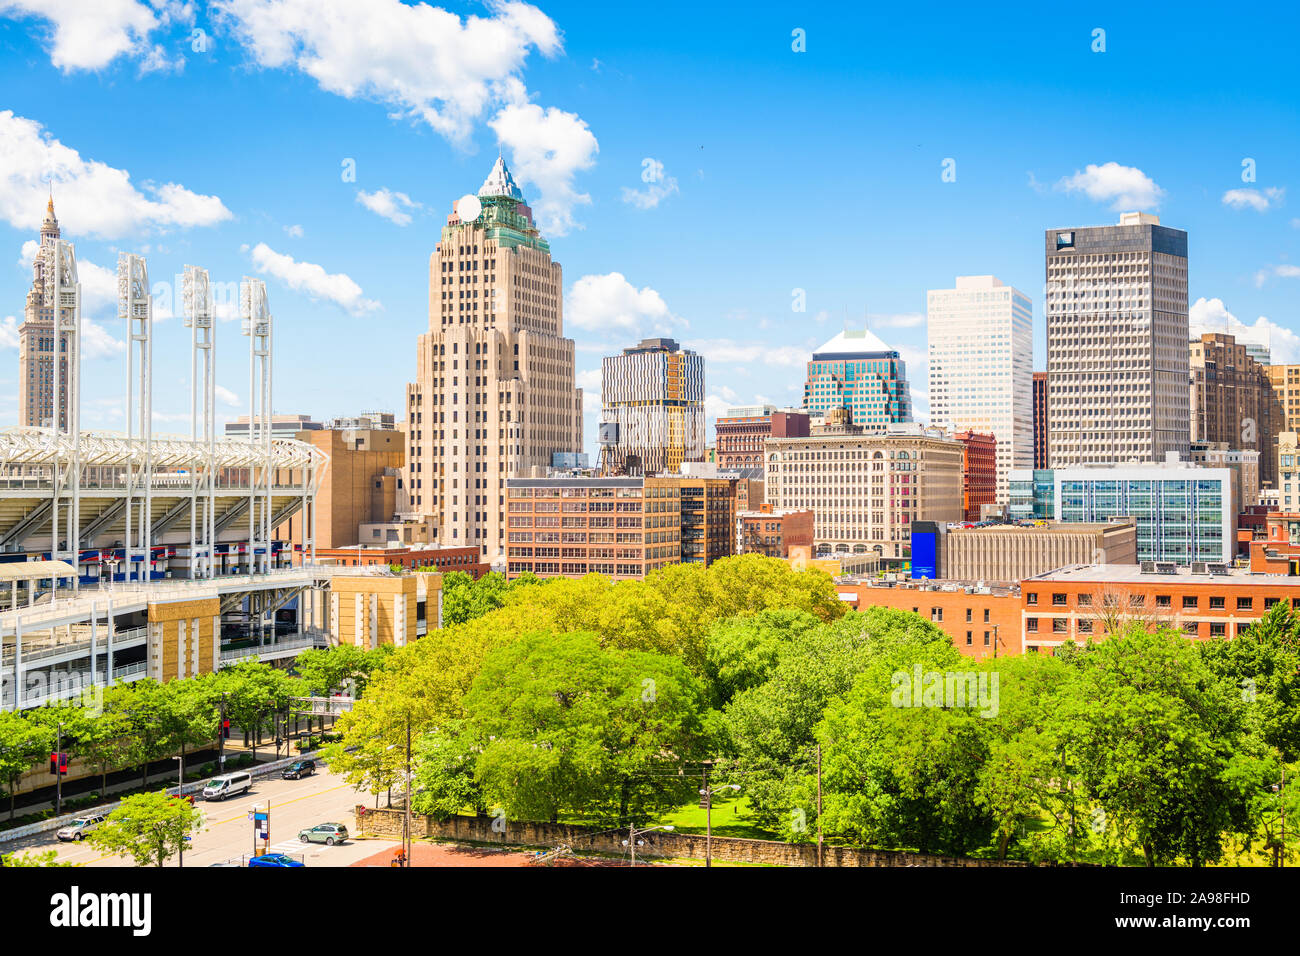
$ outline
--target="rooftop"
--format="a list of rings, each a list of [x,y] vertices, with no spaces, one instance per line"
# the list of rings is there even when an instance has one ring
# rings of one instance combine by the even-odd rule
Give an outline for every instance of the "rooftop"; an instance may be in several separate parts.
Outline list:
[[[813,360],[843,356],[863,354],[897,355],[896,350],[892,349],[877,336],[868,330],[846,330],[842,331],[822,346],[814,351]]]
[[[1221,583],[1238,585],[1245,584],[1300,587],[1300,577],[1287,575],[1252,572],[1248,568],[1226,567],[1224,573],[1194,572],[1190,566],[1176,566],[1162,573],[1143,573],[1141,564],[1130,565],[1078,565],[1054,570],[1028,579],[1023,582],[1063,582],[1103,584],[1107,583],[1126,584],[1145,583],[1184,584],[1182,585]]]
[[[499,154],[488,176],[478,192],[478,196],[504,196],[523,202],[523,194],[501,156]]]

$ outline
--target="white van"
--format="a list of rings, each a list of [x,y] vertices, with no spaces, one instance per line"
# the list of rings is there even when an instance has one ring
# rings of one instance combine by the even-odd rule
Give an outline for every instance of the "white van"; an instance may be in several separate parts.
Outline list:
[[[235,772],[215,777],[208,782],[203,789],[202,794],[205,800],[223,800],[227,797],[247,792],[251,787],[251,775],[247,772]]]

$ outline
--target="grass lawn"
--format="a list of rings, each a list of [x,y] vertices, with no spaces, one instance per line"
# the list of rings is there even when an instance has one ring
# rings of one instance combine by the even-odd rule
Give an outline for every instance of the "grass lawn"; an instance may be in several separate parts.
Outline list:
[[[713,798],[712,821],[712,832],[713,836],[770,840],[779,839],[779,835],[753,825],[747,818],[749,807],[747,798],[743,796],[726,799],[719,793],[715,793]],[[656,818],[655,823],[672,825],[683,833],[706,833],[706,812],[697,802],[679,807],[675,810]]]

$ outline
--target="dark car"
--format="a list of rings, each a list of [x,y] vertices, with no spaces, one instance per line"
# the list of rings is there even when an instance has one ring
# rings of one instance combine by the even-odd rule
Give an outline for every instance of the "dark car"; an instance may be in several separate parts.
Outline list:
[[[283,853],[270,853],[250,858],[248,862],[248,867],[304,867],[303,863]]]
[[[314,774],[316,767],[314,760],[300,760],[285,769],[282,774],[282,779],[299,779],[304,776]]]

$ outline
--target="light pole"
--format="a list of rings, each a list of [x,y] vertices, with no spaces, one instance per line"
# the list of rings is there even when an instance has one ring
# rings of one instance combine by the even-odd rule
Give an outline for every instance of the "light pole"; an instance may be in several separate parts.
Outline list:
[[[631,855],[631,860],[630,865],[634,867],[636,864],[636,855],[637,837],[656,830],[661,830],[671,832],[675,830],[675,826],[671,825],[663,825],[640,829],[638,829],[633,825],[629,825],[629,838],[625,843],[629,848]]]
[[[411,724],[409,711],[406,715],[406,746],[405,769],[405,804],[403,814],[403,833],[402,842],[403,860],[402,867],[410,867],[411,838]],[[392,744],[384,749],[390,751],[398,745]]]
[[[711,868],[711,807],[714,788],[709,782],[708,777],[713,761],[707,759],[704,763],[703,777],[705,786],[699,791],[704,800],[706,812],[706,868]],[[730,789],[734,791],[739,791],[740,787],[736,784],[725,784],[721,789]]]

